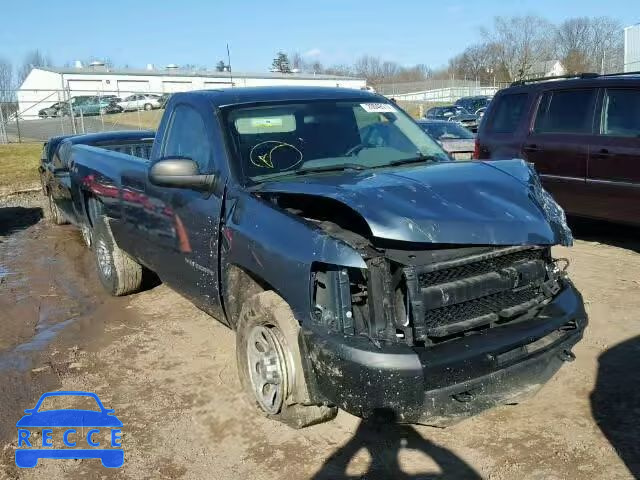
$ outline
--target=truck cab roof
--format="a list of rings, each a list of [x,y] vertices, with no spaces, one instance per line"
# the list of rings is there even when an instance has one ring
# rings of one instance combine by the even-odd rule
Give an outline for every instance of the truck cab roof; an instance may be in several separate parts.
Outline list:
[[[343,99],[348,100],[379,101],[381,97],[369,91],[334,87],[325,87],[275,86],[273,87],[249,87],[212,90],[203,90],[177,93],[172,96],[172,101],[188,98],[199,97],[207,100],[217,107],[253,103],[287,101],[291,101]]]

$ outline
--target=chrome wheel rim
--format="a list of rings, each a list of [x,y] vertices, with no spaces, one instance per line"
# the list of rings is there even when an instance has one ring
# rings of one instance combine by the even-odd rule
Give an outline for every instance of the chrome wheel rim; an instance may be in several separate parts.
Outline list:
[[[275,414],[279,412],[287,395],[288,385],[288,375],[283,344],[280,339],[276,328],[264,325],[254,326],[248,337],[247,352],[250,379],[257,402],[264,411],[270,414]]]
[[[97,243],[96,252],[99,267],[101,272],[105,278],[110,278],[112,271],[111,260],[111,256],[108,248],[106,244],[102,239]]]

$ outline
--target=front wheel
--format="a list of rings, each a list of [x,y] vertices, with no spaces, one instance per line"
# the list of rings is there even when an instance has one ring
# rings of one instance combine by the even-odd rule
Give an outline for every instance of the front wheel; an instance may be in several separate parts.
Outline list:
[[[144,105],[144,109],[145,111],[149,111],[153,109],[153,106],[149,103],[148,103]]]
[[[245,302],[238,321],[236,336],[236,353],[239,376],[246,393],[252,400],[258,411],[269,418],[280,421],[294,428],[301,428],[333,419],[337,413],[337,407],[310,403],[298,338],[300,327],[287,303],[273,291],[258,293]]]
[[[142,266],[133,259],[116,244],[106,217],[101,216],[96,219],[93,231],[92,241],[96,264],[100,281],[108,292],[115,296],[122,296],[139,290],[142,284]]]

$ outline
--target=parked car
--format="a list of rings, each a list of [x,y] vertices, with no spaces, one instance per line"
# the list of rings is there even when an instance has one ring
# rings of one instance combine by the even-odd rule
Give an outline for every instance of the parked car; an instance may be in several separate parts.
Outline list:
[[[474,132],[477,131],[478,123],[478,117],[474,114],[469,113],[467,110],[460,106],[450,105],[452,106],[433,107],[427,111],[424,118],[427,120],[442,120],[456,122]]]
[[[479,114],[479,110],[487,107],[491,101],[492,97],[488,96],[480,95],[482,96],[473,96],[463,97],[455,101],[455,105],[462,107],[469,112],[477,115]]]
[[[636,225],[640,225],[640,113],[640,75],[591,75],[551,81],[529,81],[518,83],[497,93],[488,109],[477,136],[476,157],[482,159],[498,159],[523,158],[535,165],[545,185],[567,212],[574,215]]]
[[[121,107],[107,98],[96,96],[91,97],[87,97],[73,103],[71,108],[75,116],[82,115],[102,115],[110,113],[117,113],[122,111]]]
[[[165,93],[159,97],[158,102],[159,108],[165,108],[166,104],[171,96],[173,94],[167,93]]]
[[[419,120],[418,123],[423,129],[427,133],[433,138],[456,160],[471,160],[474,149],[474,134],[469,130],[455,122],[436,120]]]
[[[50,118],[68,115],[69,108],[67,102],[57,102],[49,107],[39,110],[38,115],[41,118]]]
[[[154,109],[160,108],[160,104],[159,102],[160,96],[153,94],[135,94],[127,97],[122,101],[117,104],[125,111],[146,110],[148,111]]]
[[[363,418],[381,409],[391,409],[402,421],[444,425],[503,402],[515,403],[532,393],[574,355],[569,351],[581,337],[587,321],[581,297],[551,253],[551,245],[572,243],[561,209],[540,184],[534,171],[523,162],[454,162],[407,114],[383,97],[362,90],[274,87],[176,93],[168,102],[150,159],[83,145],[72,146],[70,180],[71,206],[79,222],[91,230],[98,277],[112,295],[123,295],[141,288],[144,267],[236,332],[237,363],[242,386],[262,413],[296,428],[334,418],[338,406]]]

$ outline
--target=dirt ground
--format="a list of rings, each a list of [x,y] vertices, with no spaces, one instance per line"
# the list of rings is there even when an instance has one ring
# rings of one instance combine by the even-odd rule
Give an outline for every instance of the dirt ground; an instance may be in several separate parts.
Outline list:
[[[78,233],[70,226],[57,227],[41,219],[40,200],[35,196],[0,200],[0,478],[63,478],[316,479],[438,479],[442,478],[529,479],[626,479],[640,476],[640,236],[637,230],[582,222],[575,225],[576,244],[572,249],[556,248],[555,255],[571,259],[570,274],[583,294],[591,321],[584,339],[575,349],[576,361],[567,364],[534,398],[520,405],[501,407],[446,429],[370,424],[343,412],[332,422],[297,431],[260,417],[247,408],[236,374],[233,333],[163,285],[125,298],[108,298],[98,283],[90,252],[83,247]],[[95,392],[123,423],[124,467],[106,470],[98,460],[41,460],[35,469],[21,470],[14,463],[17,434],[15,424],[25,408],[32,408],[40,395],[50,390],[82,390]]]

